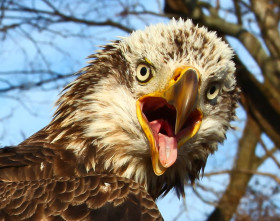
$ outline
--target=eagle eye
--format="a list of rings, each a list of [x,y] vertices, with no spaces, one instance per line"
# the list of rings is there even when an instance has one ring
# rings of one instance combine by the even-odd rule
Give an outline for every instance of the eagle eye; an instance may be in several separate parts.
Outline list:
[[[216,84],[211,85],[208,89],[206,96],[208,100],[212,100],[216,98],[218,95],[220,91],[220,86],[217,82]]]
[[[148,65],[144,64],[139,64],[137,67],[136,72],[136,76],[137,80],[141,83],[146,83],[153,77],[152,72],[152,70]]]

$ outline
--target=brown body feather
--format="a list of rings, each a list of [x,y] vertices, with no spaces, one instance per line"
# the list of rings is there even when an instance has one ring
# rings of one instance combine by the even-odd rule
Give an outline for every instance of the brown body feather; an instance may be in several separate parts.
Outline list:
[[[154,201],[144,188],[132,180],[121,177],[111,174],[86,173],[82,167],[80,168],[74,166],[76,162],[75,157],[65,151],[58,151],[46,148],[35,146],[22,146],[18,147],[8,147],[0,149],[0,191],[0,220],[109,220],[131,220],[131,216],[135,220],[163,220]]]

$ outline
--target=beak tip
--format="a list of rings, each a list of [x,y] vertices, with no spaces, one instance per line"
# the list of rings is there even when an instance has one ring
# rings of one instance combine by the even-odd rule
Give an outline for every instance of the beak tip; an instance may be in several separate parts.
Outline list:
[[[180,129],[181,128],[176,125],[175,128],[175,135],[177,135],[179,133]]]

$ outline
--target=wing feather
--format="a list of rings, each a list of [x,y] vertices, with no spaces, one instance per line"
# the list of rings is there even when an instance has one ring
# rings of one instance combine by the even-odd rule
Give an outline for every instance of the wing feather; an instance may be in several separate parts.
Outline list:
[[[107,220],[146,220],[163,220],[154,201],[145,189],[135,181],[112,174],[97,174],[92,171],[86,175],[77,170],[76,162],[71,153],[65,152],[68,150],[56,150],[38,146],[24,145],[26,146],[8,147],[0,149],[0,220]]]
[[[150,195],[146,192],[144,188],[133,181],[128,179],[109,174],[96,174],[91,176],[79,177],[56,177],[38,180],[29,181],[5,182],[0,182],[0,218],[7,220],[33,220],[43,219],[80,220],[163,220],[156,205]]]

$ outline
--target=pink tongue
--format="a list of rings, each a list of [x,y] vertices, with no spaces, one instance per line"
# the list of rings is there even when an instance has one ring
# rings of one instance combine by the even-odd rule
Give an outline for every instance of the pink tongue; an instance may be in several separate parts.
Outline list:
[[[172,130],[170,126],[167,121],[161,120],[157,120],[150,122],[150,126],[153,131],[156,141],[158,147],[159,155],[159,159],[162,166],[166,168],[170,167],[176,160],[177,158],[177,142],[176,138],[172,135]],[[164,128],[168,135],[165,135],[159,132],[161,128]]]
[[[177,142],[175,137],[169,137],[160,133],[158,134],[159,138],[159,160],[163,167],[167,168],[171,166],[176,160],[177,158]]]

